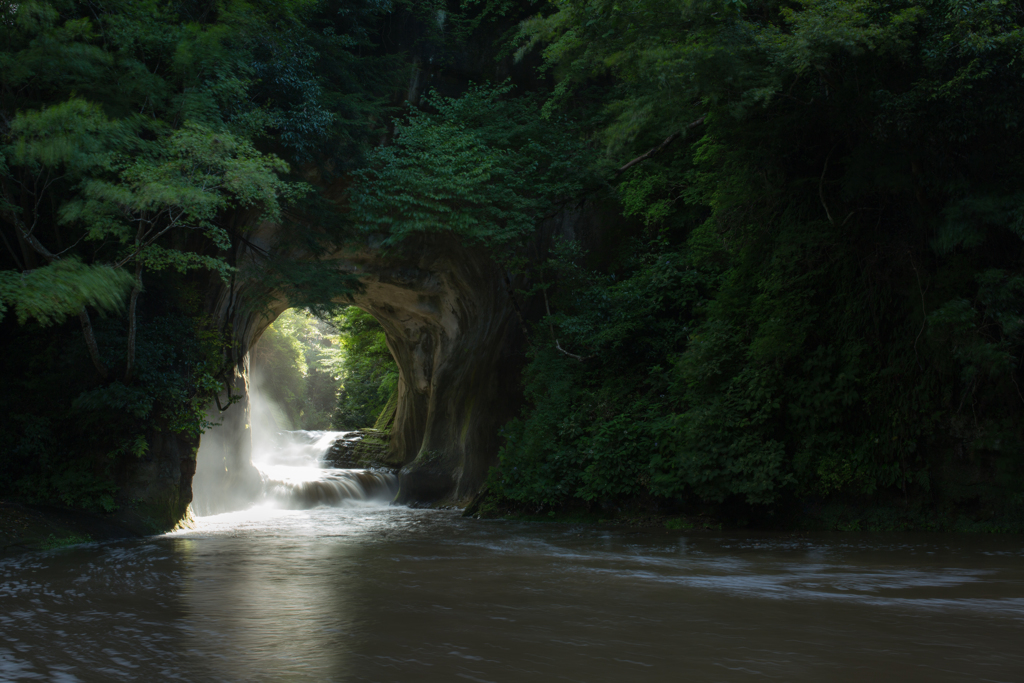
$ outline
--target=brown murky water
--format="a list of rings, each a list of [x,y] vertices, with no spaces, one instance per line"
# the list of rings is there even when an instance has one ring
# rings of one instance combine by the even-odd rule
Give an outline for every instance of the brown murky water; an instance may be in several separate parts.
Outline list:
[[[703,534],[462,520],[453,512],[364,505],[355,507],[251,511],[204,518],[198,531],[21,556],[0,562],[0,681],[494,681],[873,681],[1024,681],[1024,538],[924,535]]]

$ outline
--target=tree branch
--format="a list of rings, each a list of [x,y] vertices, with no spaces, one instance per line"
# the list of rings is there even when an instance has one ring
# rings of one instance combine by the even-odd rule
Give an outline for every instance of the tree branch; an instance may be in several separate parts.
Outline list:
[[[266,258],[270,258],[270,252],[267,250],[251,242],[240,233],[236,233],[232,236],[236,236],[239,240],[252,250]]]
[[[557,350],[564,354],[581,362],[582,362],[594,356],[583,357],[567,351],[561,347],[554,330],[553,324],[549,323],[550,331]],[[546,287],[542,287],[541,289],[544,299],[547,315],[550,319],[551,315],[548,299],[546,292]]]
[[[164,234],[176,227],[179,227],[177,222],[185,211],[181,211],[170,223],[156,234],[149,236],[152,231],[148,231],[142,239],[137,239],[136,243],[136,247],[134,251],[116,263],[114,267],[122,267],[130,261],[137,258],[142,251],[152,244]],[[142,228],[140,224],[140,233]]]
[[[684,132],[703,124],[706,119],[705,115],[690,123],[681,131],[670,135],[661,143],[617,169],[615,173],[616,176],[620,175],[631,167],[644,161],[660,153]]]
[[[26,229],[24,223],[12,215],[13,219],[20,232],[23,239],[28,244],[50,264],[59,258],[47,249],[33,234],[34,228],[30,229]]]

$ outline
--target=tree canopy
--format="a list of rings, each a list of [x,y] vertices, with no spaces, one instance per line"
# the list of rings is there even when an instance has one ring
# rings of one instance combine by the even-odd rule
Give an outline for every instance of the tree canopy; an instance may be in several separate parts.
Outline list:
[[[825,501],[876,504],[898,500],[908,514],[923,501],[950,510],[961,504],[1007,521],[1022,488],[1021,394],[1022,312],[1021,114],[1022,108],[1021,9],[1011,2],[881,3],[856,0],[802,0],[796,3],[564,0],[521,25],[520,56],[538,48],[557,84],[544,109],[549,116],[587,106],[599,111],[600,124],[590,130],[606,151],[605,170],[632,222],[632,249],[600,272],[582,273],[579,259],[564,257],[552,266],[574,274],[554,298],[550,325],[577,360],[548,346],[532,363],[526,385],[534,405],[511,427],[496,482],[510,499],[550,504],[648,494],[707,504],[737,504],[772,510]]]
[[[134,452],[143,420],[159,418],[192,433],[204,428],[201,407],[221,384],[228,332],[200,315],[201,277],[231,280],[238,251],[262,219],[280,223],[281,248],[261,256],[263,285],[325,319],[337,314],[354,279],[324,258],[347,241],[375,237],[385,252],[435,234],[487,249],[522,288],[512,295],[541,315],[530,321],[524,409],[508,426],[490,488],[510,507],[559,509],[647,501],[765,519],[812,513],[835,528],[922,526],[1020,528],[1024,525],[1024,375],[1024,192],[1022,9],[1011,1],[819,0],[555,0],[530,4],[499,2],[75,2],[0,3],[0,220],[4,252],[0,278],[0,324],[18,332],[9,352],[30,357],[41,382],[71,363],[93,369],[73,382],[72,398],[38,394],[88,430],[106,410],[125,416],[116,444],[98,439],[75,486],[49,472],[45,452],[80,452],[45,435],[54,410],[7,399],[4,455],[21,487],[51,497],[103,489],[109,454]],[[349,335],[333,371],[365,408],[376,387],[394,380],[384,341],[361,314],[351,310],[335,320]],[[545,220],[569,213],[594,216],[603,234],[589,253],[577,242],[546,242]],[[415,28],[396,43],[378,29],[403,11]],[[470,84],[464,68],[492,59]]]
[[[280,223],[315,256],[333,247],[338,230],[312,229],[302,217],[317,212],[319,197],[298,175],[312,167],[322,176],[350,169],[380,130],[380,113],[401,69],[370,42],[374,27],[389,8],[380,3],[290,2],[34,2],[0,3],[0,298],[0,315],[11,308],[15,318],[0,321],[10,333],[5,353],[33,372],[9,368],[10,390],[5,390],[1,461],[11,474],[2,491],[110,509],[113,472],[123,459],[144,454],[147,429],[168,429],[197,437],[207,426],[206,410],[234,363],[232,330],[205,315],[203,297],[215,281],[232,282],[247,235],[265,220]],[[266,277],[301,290],[286,248],[265,261]],[[319,278],[328,298],[351,290],[351,277]],[[75,326],[61,324],[72,315],[79,319]],[[66,378],[52,385],[51,374]]]

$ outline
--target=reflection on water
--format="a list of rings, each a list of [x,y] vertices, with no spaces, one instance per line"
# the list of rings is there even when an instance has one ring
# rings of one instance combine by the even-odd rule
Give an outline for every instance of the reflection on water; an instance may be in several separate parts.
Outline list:
[[[583,681],[1024,681],[1024,543],[1021,538],[889,535],[695,534],[463,520],[451,512],[362,505],[304,510],[261,508],[200,519],[200,529],[158,537],[21,556],[0,562],[0,680],[107,681]]]

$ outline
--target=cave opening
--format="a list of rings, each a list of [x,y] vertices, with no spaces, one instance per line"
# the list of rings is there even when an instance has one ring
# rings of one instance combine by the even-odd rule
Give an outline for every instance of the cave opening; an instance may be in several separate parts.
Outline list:
[[[350,497],[363,498],[370,494],[390,495],[396,468],[385,464],[391,426],[396,412],[399,372],[383,328],[374,316],[356,306],[345,306],[318,316],[307,309],[289,308],[278,315],[249,347],[246,406],[221,411],[210,420],[215,423],[201,438],[193,487],[193,512],[202,515],[237,509],[259,499],[302,508],[322,502],[337,504]],[[248,411],[244,442],[249,457],[240,456],[236,420],[229,420],[228,410]],[[377,473],[349,477],[336,474],[324,480],[322,468],[373,469]],[[225,474],[236,480],[246,460],[260,473],[224,487]]]
[[[523,325],[510,296],[507,275],[483,246],[468,246],[442,235],[423,239],[401,252],[382,253],[374,244],[337,253],[332,260],[338,271],[358,276],[360,286],[343,301],[349,331],[366,342],[358,355],[364,370],[349,377],[333,411],[326,410],[332,401],[313,401],[308,390],[302,408],[280,409],[272,421],[258,411],[260,343],[269,326],[290,309],[288,292],[275,292],[269,316],[246,301],[267,298],[254,278],[238,290],[225,289],[213,310],[233,336],[236,363],[217,402],[222,407],[229,396],[236,402],[223,412],[211,405],[210,418],[221,425],[203,435],[197,460],[181,451],[181,477],[178,489],[197,514],[245,508],[264,488],[264,481],[253,461],[254,430],[278,424],[335,429],[378,428],[381,415],[387,415],[387,435],[380,437],[381,458],[398,476],[397,503],[466,505],[482,488],[490,470],[497,463],[502,425],[517,414],[523,402],[519,376],[528,351]]]
[[[397,391],[398,369],[387,343],[385,331],[373,316],[354,306],[349,306],[321,318],[304,309],[289,308],[267,327],[250,351],[250,376],[252,408],[261,412],[264,425],[275,430],[349,431],[373,427]]]

